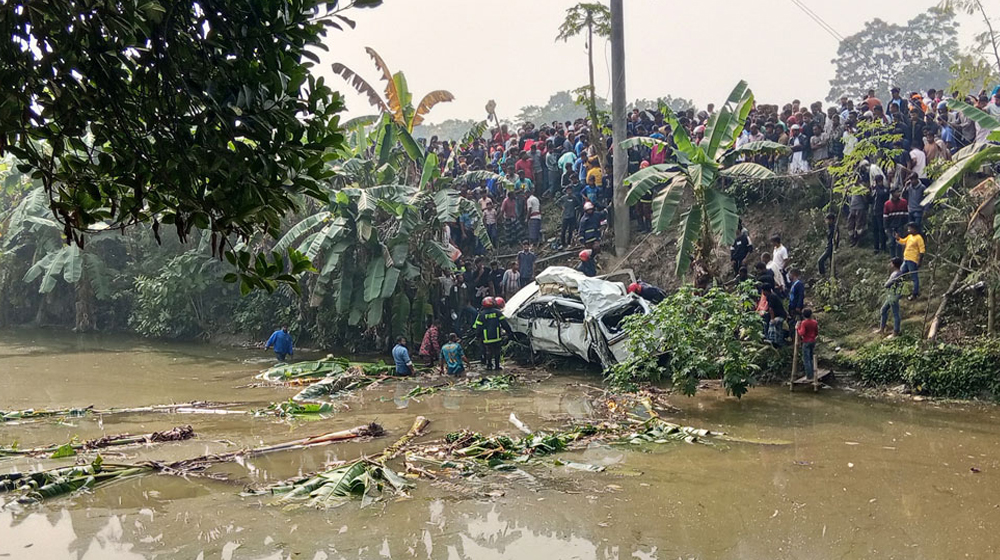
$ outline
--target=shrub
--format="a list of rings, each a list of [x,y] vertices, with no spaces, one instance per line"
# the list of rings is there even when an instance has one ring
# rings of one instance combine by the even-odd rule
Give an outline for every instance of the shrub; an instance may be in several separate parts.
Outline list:
[[[655,382],[669,380],[687,395],[695,394],[700,379],[721,378],[727,393],[740,398],[755,381],[759,352],[764,348],[760,317],[753,311],[751,289],[748,282],[738,293],[730,293],[715,287],[701,295],[690,286],[683,287],[653,308],[650,314],[630,316],[623,325],[629,336],[627,343],[633,357],[615,366],[608,372],[608,380],[616,387],[631,388],[638,382]]]
[[[942,344],[923,349],[913,339],[898,339],[891,341],[869,345],[861,350],[853,361],[861,380],[866,384],[876,386],[906,382],[916,392],[933,396],[952,398],[1000,398],[1000,342],[992,339],[974,339],[962,345]]]

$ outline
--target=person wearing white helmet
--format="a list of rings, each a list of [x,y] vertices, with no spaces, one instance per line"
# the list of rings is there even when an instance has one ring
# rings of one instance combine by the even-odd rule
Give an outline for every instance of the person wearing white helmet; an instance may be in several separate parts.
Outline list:
[[[601,218],[596,212],[595,206],[592,202],[588,201],[584,203],[584,213],[580,221],[578,230],[581,242],[585,245],[592,244],[599,241],[601,236],[600,229]]]

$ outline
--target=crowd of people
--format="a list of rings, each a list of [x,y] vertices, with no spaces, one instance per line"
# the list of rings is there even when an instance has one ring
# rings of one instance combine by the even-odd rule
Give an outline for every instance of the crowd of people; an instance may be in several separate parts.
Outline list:
[[[438,156],[443,174],[457,178],[461,196],[477,202],[482,210],[484,231],[478,232],[470,215],[446,226],[442,241],[455,248],[457,270],[442,272],[434,298],[435,318],[444,331],[461,336],[473,328],[484,298],[509,298],[535,277],[538,247],[573,251],[578,258],[578,269],[589,276],[598,274],[601,238],[607,227],[614,193],[610,173],[615,151],[608,137],[604,146],[592,143],[591,122],[582,117],[573,121],[521,125],[514,129],[505,124],[464,146],[432,137],[424,145]],[[899,155],[887,161],[861,161],[856,172],[857,184],[843,207],[826,216],[827,246],[816,267],[820,275],[825,275],[828,261],[840,241],[838,210],[846,217],[847,235],[852,247],[870,242],[874,252],[900,264],[887,292],[898,293],[901,281],[912,284],[910,299],[919,297],[919,269],[925,249],[922,234],[924,189],[931,183],[927,172],[939,161],[948,161],[957,150],[973,142],[984,141],[988,131],[960,112],[948,109],[947,100],[959,94],[936,89],[902,95],[899,87],[892,87],[883,102],[872,89],[860,100],[844,96],[830,108],[817,101],[806,107],[798,99],[782,106],[762,104],[754,106],[736,143],[737,147],[764,140],[789,146],[788,153],[754,156],[752,160],[780,173],[808,173],[840,161],[855,148],[863,121],[879,122],[900,138],[893,147]],[[762,304],[757,307],[767,316],[767,337],[778,345],[805,315],[802,272],[791,267],[789,254],[777,234],[771,238],[773,248],[748,270],[746,261],[754,250],[748,231],[742,230],[731,248],[732,274],[736,280],[755,280],[760,287]],[[660,111],[635,109],[627,117],[627,135],[660,139],[672,146],[671,124]],[[629,175],[647,166],[671,161],[673,150],[639,145],[627,151]],[[696,143],[701,140],[715,108],[711,104],[704,110],[689,109],[676,113],[676,121]],[[639,232],[651,231],[652,191],[630,211]],[[964,100],[995,116],[1000,116],[1000,86],[990,94],[983,92]],[[555,204],[559,218],[555,228],[543,228],[543,207]],[[459,180],[469,172],[482,170],[494,172],[498,176],[480,182]],[[899,305],[888,297],[886,310],[895,312],[895,333],[899,332]],[[490,240],[494,250],[487,251],[479,236],[483,232]]]

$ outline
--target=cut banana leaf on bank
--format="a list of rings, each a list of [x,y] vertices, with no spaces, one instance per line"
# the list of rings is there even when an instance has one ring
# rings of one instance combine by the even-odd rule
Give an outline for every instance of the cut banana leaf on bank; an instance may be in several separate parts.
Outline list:
[[[362,373],[369,375],[390,375],[395,368],[380,361],[376,363],[353,363],[346,358],[329,355],[321,360],[297,362],[290,364],[279,364],[257,375],[258,379],[273,381],[286,381],[294,379],[332,377],[346,373],[353,369],[357,369]]]

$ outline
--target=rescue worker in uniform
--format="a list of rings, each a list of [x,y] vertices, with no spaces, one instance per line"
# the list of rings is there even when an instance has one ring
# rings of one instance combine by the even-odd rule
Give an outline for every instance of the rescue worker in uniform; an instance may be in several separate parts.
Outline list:
[[[596,212],[594,204],[588,201],[584,205],[584,213],[580,220],[579,229],[579,236],[582,243],[589,248],[594,248],[595,244],[599,243],[601,235],[600,231],[601,219],[601,215]]]
[[[484,363],[487,370],[499,370],[501,359],[501,328],[511,336],[512,331],[498,304],[497,300],[491,297],[487,297],[482,300],[482,307],[473,325],[473,330],[479,335],[484,347]],[[504,303],[501,297],[500,302]]]
[[[662,289],[647,283],[640,281],[631,283],[628,287],[628,293],[633,293],[653,304],[657,304],[665,300],[666,294]]]
[[[578,265],[577,270],[589,277],[595,277],[597,274],[596,264],[593,257],[594,253],[592,249],[585,249],[579,253],[580,264]]]

